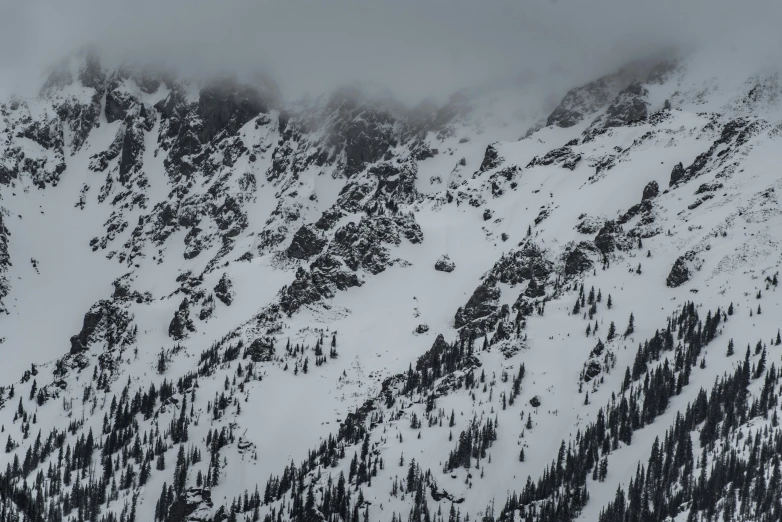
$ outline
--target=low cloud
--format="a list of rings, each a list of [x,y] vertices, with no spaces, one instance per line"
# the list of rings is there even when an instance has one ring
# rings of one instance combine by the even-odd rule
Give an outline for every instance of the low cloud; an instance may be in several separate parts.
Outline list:
[[[782,18],[782,4],[769,0],[550,0],[286,0],[6,0],[0,8],[0,74],[8,85],[20,85],[36,71],[89,43],[97,46],[108,61],[134,60],[175,66],[187,74],[247,73],[265,69],[275,78],[288,98],[321,92],[359,80],[386,86],[403,100],[411,102],[428,97],[441,98],[461,88],[479,86],[497,78],[531,74],[551,84],[552,89],[562,89],[609,72],[625,62],[671,48],[713,46],[716,53],[737,53],[761,57],[776,56],[782,47],[775,23]]]

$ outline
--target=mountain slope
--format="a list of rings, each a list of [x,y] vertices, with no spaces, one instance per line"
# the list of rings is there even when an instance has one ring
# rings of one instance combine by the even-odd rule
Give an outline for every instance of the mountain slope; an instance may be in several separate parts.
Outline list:
[[[738,451],[738,440],[777,440],[774,353],[778,349],[779,176],[772,170],[779,146],[778,73],[721,68],[698,54],[673,62],[637,63],[569,92],[548,116],[531,85],[518,86],[509,112],[506,91],[482,95],[457,94],[443,107],[404,108],[382,93],[346,88],[312,102],[288,103],[268,79],[251,86],[225,79],[204,84],[128,67],[109,72],[92,56],[75,57],[53,73],[38,96],[4,102],[0,146],[0,283],[2,347],[7,356],[0,422],[8,433],[1,519],[179,520],[430,519],[615,520],[734,516],[744,520],[771,520],[780,512],[779,497],[765,482],[778,480],[778,444]],[[755,460],[717,477],[732,449]],[[662,472],[659,455],[681,450]]]

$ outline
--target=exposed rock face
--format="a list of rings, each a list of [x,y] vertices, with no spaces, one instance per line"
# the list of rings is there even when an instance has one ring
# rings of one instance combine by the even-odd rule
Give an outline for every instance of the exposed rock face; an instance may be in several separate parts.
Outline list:
[[[321,252],[328,241],[321,236],[313,226],[308,224],[300,227],[294,235],[291,243],[286,252],[291,257],[297,259],[305,260],[315,256]]]
[[[273,339],[267,338],[259,338],[254,340],[246,350],[243,356],[245,358],[250,357],[255,362],[261,362],[270,361],[274,358],[275,350]]]
[[[414,244],[421,243],[423,237],[420,227],[412,217],[399,215],[394,217],[378,216],[372,219],[363,216],[358,224],[351,222],[340,228],[335,232],[333,242],[329,245],[328,253],[342,258],[347,266],[354,271],[361,268],[373,274],[380,273],[393,263],[387,245],[400,245],[402,237]]]
[[[650,181],[644,188],[642,198],[642,202],[657,197],[659,193],[659,184],[655,181]]]
[[[675,262],[666,280],[667,287],[675,288],[681,285],[690,279],[690,272],[688,266],[684,257],[679,257]]]
[[[603,127],[606,128],[622,126],[647,119],[648,114],[647,103],[645,99],[648,94],[647,89],[637,82],[633,82],[617,95],[616,99],[611,104],[606,111]]]
[[[483,160],[479,169],[480,172],[485,172],[493,169],[497,167],[502,163],[503,159],[499,155],[498,151],[494,145],[489,145],[486,149]]]
[[[336,290],[345,290],[352,287],[356,287],[362,284],[356,273],[348,269],[340,259],[326,253],[315,260],[308,271],[301,267],[298,269],[295,280],[280,291],[280,306],[283,312],[290,316],[303,306],[315,303],[323,299],[331,299],[335,294]]]
[[[169,325],[168,336],[175,340],[181,340],[188,336],[189,333],[195,331],[194,323],[190,317],[189,302],[187,298],[184,298],[180,304],[178,309],[175,313],[173,318]]]
[[[497,280],[503,283],[513,285],[535,278],[539,281],[545,281],[551,273],[553,269],[553,264],[545,257],[544,252],[533,243],[525,243],[520,249],[515,251],[508,255],[503,255],[499,261],[495,264],[491,271],[491,275]]]
[[[213,503],[211,499],[211,490],[207,488],[189,488],[170,506],[167,520],[170,522],[182,522],[189,521],[191,522],[211,520],[211,510],[213,507]]]
[[[744,149],[750,140],[769,127],[768,122],[753,118],[738,118],[728,122],[723,128],[719,137],[715,140],[707,151],[698,155],[691,165],[685,168],[681,163],[677,164],[672,171],[669,186],[674,186],[695,178],[707,171],[728,168],[733,161],[738,151]]]
[[[607,79],[601,78],[580,87],[571,89],[547,119],[547,126],[571,127],[582,121],[587,114],[595,111],[607,103],[610,97],[611,88]]]
[[[628,248],[628,242],[621,225],[614,221],[607,221],[598,233],[594,240],[595,246],[605,255],[616,250],[624,250]]]
[[[500,291],[493,280],[487,280],[476,288],[472,295],[464,307],[460,307],[455,315],[454,324],[455,328],[460,328],[468,324],[481,319],[486,318],[497,310]]]
[[[4,223],[4,217],[2,212],[0,212],[0,313],[4,312],[3,298],[8,294],[10,286],[8,280],[7,271],[11,264],[10,257],[8,251],[8,244],[10,233]]]
[[[434,266],[435,270],[449,273],[454,271],[455,267],[455,263],[446,255],[442,255],[436,262]]]
[[[536,298],[541,297],[545,295],[545,284],[539,284],[533,277],[530,281],[524,293],[525,296],[531,298]]]
[[[574,170],[582,158],[581,154],[575,153],[570,146],[564,146],[550,151],[541,158],[537,157],[537,156],[532,159],[527,166],[527,168],[533,167],[539,165],[548,165],[557,164],[569,170]]]
[[[71,345],[70,353],[75,355],[88,349],[91,343],[101,341],[106,341],[108,351],[117,346],[128,346],[135,342],[135,336],[132,323],[134,317],[112,300],[102,300],[92,306],[89,311],[85,314],[81,331],[70,338]]]
[[[107,89],[105,106],[104,110],[108,124],[118,120],[124,120],[129,111],[138,101],[123,88],[124,79],[119,74],[115,74],[109,82]]]
[[[570,251],[566,256],[565,261],[565,274],[569,276],[577,275],[585,272],[593,268],[593,262],[585,252],[585,249],[580,246]]]
[[[680,162],[675,165],[671,172],[669,186],[673,186],[677,184],[684,179],[685,171],[682,163]]]
[[[232,281],[225,272],[221,277],[214,289],[214,293],[217,298],[227,306],[230,306],[233,300],[234,294],[232,287]]]

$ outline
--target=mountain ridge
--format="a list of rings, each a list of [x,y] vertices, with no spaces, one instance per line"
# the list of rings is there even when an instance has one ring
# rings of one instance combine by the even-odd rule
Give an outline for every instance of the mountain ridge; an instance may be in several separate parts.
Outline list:
[[[699,385],[726,442],[745,430],[758,440],[776,414],[776,311],[778,180],[772,170],[778,136],[777,75],[766,70],[741,79],[706,63],[701,56],[633,66],[570,91],[547,117],[532,93],[522,120],[485,109],[484,100],[456,96],[443,106],[410,110],[349,88],[309,104],[283,104],[280,91],[267,83],[259,90],[230,81],[198,86],[127,69],[106,72],[90,54],[79,64],[55,71],[37,98],[3,103],[0,245],[3,350],[32,345],[27,361],[9,362],[0,415],[9,432],[2,518],[146,520],[337,520],[465,517],[493,520],[613,520],[609,516],[641,516],[641,502],[627,508],[619,498],[655,493],[642,517],[675,520],[735,509],[745,520],[772,520],[780,500],[740,489],[738,504],[728,485],[707,493],[703,463],[720,462],[728,448],[702,435],[690,451],[703,453],[663,494],[661,473],[645,476],[641,494],[636,469],[658,437],[657,454],[676,447],[665,434],[705,433],[704,419],[688,413],[691,403],[706,412]],[[743,390],[732,403],[716,392],[715,379],[737,372],[724,386]],[[33,448],[28,437],[36,427],[53,435]],[[29,485],[21,480],[47,464],[54,467]],[[771,480],[777,456],[767,448],[763,457]],[[737,338],[735,355],[713,346]],[[744,343],[760,346],[741,359]],[[724,420],[733,407],[739,422]]]

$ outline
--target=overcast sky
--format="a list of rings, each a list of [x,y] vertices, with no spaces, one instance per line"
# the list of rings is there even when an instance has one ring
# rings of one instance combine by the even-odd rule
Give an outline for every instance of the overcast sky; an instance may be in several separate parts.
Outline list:
[[[30,81],[31,74],[83,45],[93,43],[112,59],[154,60],[177,64],[183,70],[208,74],[216,72],[246,72],[259,68],[269,70],[289,99],[307,92],[314,94],[357,80],[384,84],[404,100],[411,101],[430,96],[442,97],[464,86],[478,85],[499,76],[511,76],[523,70],[568,85],[592,79],[630,60],[672,45],[720,45],[733,52],[760,51],[780,54],[780,32],[776,25],[782,18],[782,2],[772,0],[282,0],[0,0],[0,79],[5,89]]]

